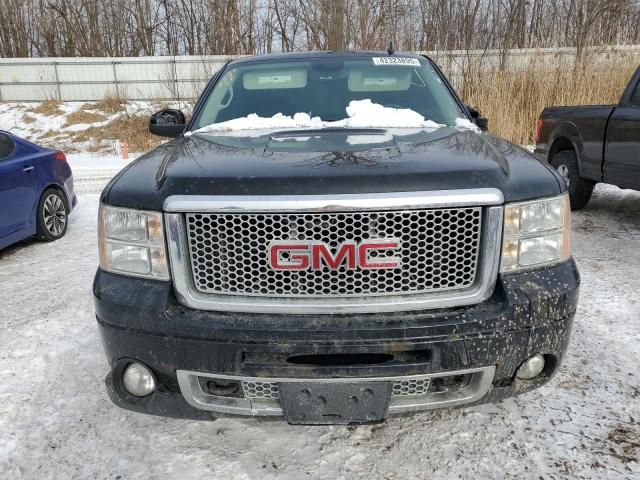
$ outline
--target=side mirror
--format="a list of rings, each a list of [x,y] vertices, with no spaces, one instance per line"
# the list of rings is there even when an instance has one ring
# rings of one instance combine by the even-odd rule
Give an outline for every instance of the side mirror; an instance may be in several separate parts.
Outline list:
[[[156,112],[152,115],[149,122],[149,132],[154,135],[165,137],[174,138],[180,137],[183,133],[186,126],[186,121],[184,113],[182,111],[174,109],[167,109]]]
[[[488,131],[488,125],[489,121],[486,117],[482,117],[479,109],[477,108],[466,105],[466,107],[472,119],[473,123],[475,123],[481,131]]]
[[[475,124],[477,125],[480,130],[485,132],[488,131],[488,126],[489,120],[485,117],[477,117],[475,120]]]

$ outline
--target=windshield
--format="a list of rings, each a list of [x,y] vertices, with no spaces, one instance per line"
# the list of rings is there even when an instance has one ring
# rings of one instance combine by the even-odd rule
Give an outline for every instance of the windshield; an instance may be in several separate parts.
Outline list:
[[[288,126],[281,117],[301,117],[311,119],[310,127],[328,126],[320,122],[338,122],[353,114],[353,108],[349,111],[348,106],[359,105],[358,111],[367,114],[367,127],[424,126],[424,121],[441,125],[455,125],[458,118],[465,117],[448,89],[431,65],[424,59],[397,56],[373,57],[327,58],[281,61],[259,61],[238,65],[226,71],[205,100],[204,106],[191,130],[239,119],[247,119],[256,122],[276,116],[282,121],[272,126]],[[409,109],[401,111],[403,122],[397,125],[391,124],[388,109]],[[253,128],[236,120],[234,129]],[[423,122],[406,120],[406,118],[422,118]],[[271,122],[262,122],[267,129]],[[352,126],[339,123],[334,126]]]

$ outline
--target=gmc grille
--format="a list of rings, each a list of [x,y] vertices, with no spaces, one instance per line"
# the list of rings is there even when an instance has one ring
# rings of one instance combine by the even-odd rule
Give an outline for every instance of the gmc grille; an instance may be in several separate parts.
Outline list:
[[[205,294],[303,298],[318,297],[361,297],[385,295],[402,295],[466,289],[473,285],[478,269],[481,245],[483,207],[460,207],[450,208],[332,213],[188,213],[184,215],[190,264],[195,290]],[[388,238],[399,239],[400,249],[394,254],[400,257],[400,268],[375,270],[359,269],[348,269],[344,263],[335,270],[275,271],[269,265],[269,246],[272,241],[286,240],[323,242],[334,251],[345,242],[360,242]]]

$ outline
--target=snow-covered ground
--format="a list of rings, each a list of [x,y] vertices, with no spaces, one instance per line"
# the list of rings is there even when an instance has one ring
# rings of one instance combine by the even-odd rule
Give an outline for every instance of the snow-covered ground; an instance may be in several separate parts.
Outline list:
[[[74,176],[74,186],[77,194],[101,193],[101,191],[111,178],[129,163],[139,156],[139,153],[130,154],[128,159],[124,160],[121,155],[115,154],[109,155],[89,153],[78,153],[74,154],[66,154],[67,160],[72,169]]]
[[[196,422],[153,417],[118,409],[109,402],[102,383],[107,369],[94,318],[90,283],[97,264],[96,237],[97,193],[107,179],[100,179],[82,193],[78,207],[72,214],[67,236],[56,243],[23,242],[0,253],[0,478],[111,479],[161,478],[278,479],[549,478],[640,478],[640,292],[638,285],[640,254],[640,193],[599,185],[588,208],[574,215],[574,250],[583,278],[580,304],[569,354],[557,377],[547,387],[498,404],[420,414],[412,417],[392,418],[382,425],[355,427],[294,427],[282,422],[247,419],[222,419],[212,422]],[[98,170],[113,172],[125,165],[121,159],[71,155],[78,185]]]
[[[180,108],[189,114],[192,104],[183,102],[169,104],[145,101],[130,101],[121,103],[111,98],[110,103],[100,102],[91,103],[75,102],[60,102],[54,101],[39,103],[0,103],[0,130],[5,130],[35,143],[48,147],[62,150],[66,152],[98,152],[102,155],[121,155],[121,141],[126,141],[132,144],[145,145],[144,149],[161,141],[160,139],[150,140],[146,130],[147,119],[152,113],[162,108]]]
[[[64,138],[68,134],[84,131],[96,127],[101,127],[116,119],[125,115],[150,114],[159,107],[156,103],[148,102],[130,102],[123,105],[121,110],[116,112],[106,112],[97,105],[80,102],[57,102],[46,110],[39,110],[41,103],[0,103],[0,123],[1,129],[10,131],[14,134],[36,142],[45,135]],[[71,114],[77,114],[80,110],[101,119],[88,122],[73,121]]]

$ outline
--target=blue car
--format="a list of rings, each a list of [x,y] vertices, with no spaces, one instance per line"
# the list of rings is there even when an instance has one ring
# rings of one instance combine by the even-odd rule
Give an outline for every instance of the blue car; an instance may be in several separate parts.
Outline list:
[[[0,131],[0,250],[18,241],[34,236],[43,241],[52,241],[63,237],[67,231],[69,213],[78,202],[74,192],[72,172],[64,153],[41,147],[4,131]]]

